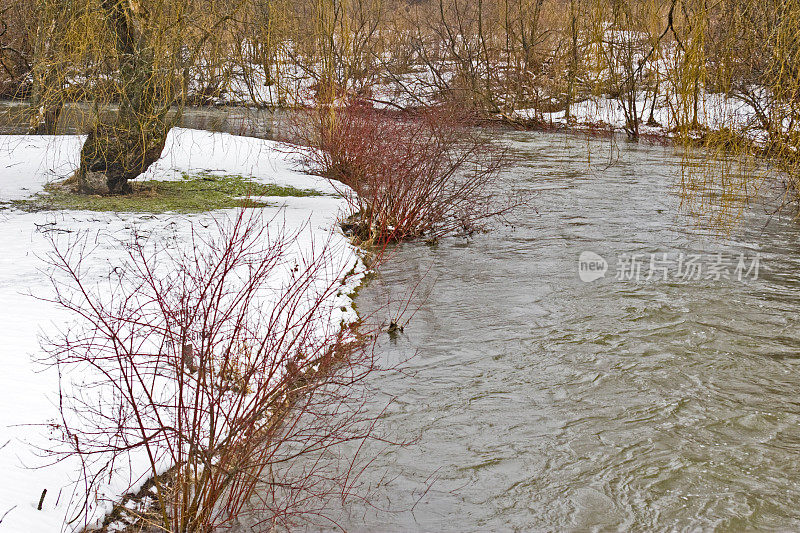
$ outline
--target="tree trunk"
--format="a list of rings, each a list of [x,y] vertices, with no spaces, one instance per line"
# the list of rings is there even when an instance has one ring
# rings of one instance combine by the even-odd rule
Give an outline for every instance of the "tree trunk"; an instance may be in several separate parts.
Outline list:
[[[167,126],[148,125],[138,132],[119,124],[96,126],[88,135],[81,152],[81,164],[78,174],[78,184],[80,192],[88,194],[120,194],[132,192],[128,182],[146,171],[148,167],[160,157],[164,147],[168,130]]]
[[[162,153],[170,126],[165,119],[170,100],[169,80],[162,78],[166,74],[156,71],[152,48],[147,40],[147,20],[140,18],[135,9],[136,2],[123,2],[119,0],[102,0],[101,5],[108,23],[108,27],[114,34],[119,61],[120,93],[120,109],[116,120],[110,123],[97,123],[90,132],[81,152],[80,167],[77,174],[79,191],[88,194],[117,194],[130,192],[128,181],[142,174]]]

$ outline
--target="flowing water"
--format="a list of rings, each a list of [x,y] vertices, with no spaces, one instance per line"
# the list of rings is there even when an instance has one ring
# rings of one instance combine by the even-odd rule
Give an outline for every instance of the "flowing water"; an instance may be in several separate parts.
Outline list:
[[[612,149],[608,140],[593,141],[561,135],[518,133],[507,138],[523,159],[507,177],[510,189],[534,193],[530,206],[517,209],[505,224],[489,234],[443,241],[437,246],[402,244],[358,298],[359,309],[367,315],[416,288],[425,288],[428,296],[397,338],[382,337],[377,354],[386,365],[411,357],[402,373],[375,374],[371,385],[380,392],[376,408],[393,398],[380,424],[390,438],[417,440],[407,447],[368,446],[363,455],[379,454],[362,478],[377,487],[369,505],[358,505],[339,519],[349,531],[624,530],[798,530],[800,526],[800,230],[791,217],[769,213],[770,201],[754,203],[728,237],[700,229],[682,207],[678,187],[682,161],[672,148],[621,143]],[[579,255],[590,250],[609,264],[605,277],[586,283],[579,275]],[[701,271],[683,268],[693,256]],[[638,282],[629,266],[641,260]]]

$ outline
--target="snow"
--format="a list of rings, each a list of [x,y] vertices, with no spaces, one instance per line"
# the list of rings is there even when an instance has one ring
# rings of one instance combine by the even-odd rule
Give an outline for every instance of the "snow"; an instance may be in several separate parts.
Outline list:
[[[757,142],[765,135],[757,120],[755,111],[748,103],[721,94],[703,93],[698,108],[698,122],[701,126],[714,130],[729,128],[743,132]],[[625,128],[627,120],[621,102],[617,99],[602,97],[592,97],[573,104],[570,109],[571,125],[579,129],[608,129],[614,131],[621,131]],[[659,97],[653,109],[653,117],[659,126],[649,126],[645,124],[649,117],[653,99],[642,92],[636,97],[636,109],[640,119],[639,133],[669,137],[674,135],[676,124],[673,110],[679,107],[673,96],[669,102],[666,97]],[[514,118],[525,120],[538,119],[549,125],[559,127],[567,126],[566,114],[565,110],[553,112],[540,112],[534,109],[515,110]]]
[[[62,177],[67,178],[76,166],[79,159],[79,152],[83,139],[78,136],[2,136],[0,140],[0,201],[23,199],[40,190],[46,183]]]
[[[108,272],[123,257],[118,242],[137,232],[147,232],[188,242],[190,232],[212,231],[211,218],[229,216],[234,212],[226,211],[188,216],[67,211],[28,213],[8,209],[0,210],[0,328],[0,360],[3,364],[0,379],[0,531],[27,532],[81,529],[82,519],[70,526],[65,523],[86,491],[75,485],[81,470],[80,461],[68,459],[51,465],[52,459],[38,451],[49,443],[46,424],[58,418],[56,373],[35,360],[40,353],[39,336],[65,323],[69,318],[51,304],[35,298],[50,295],[50,283],[42,258],[50,249],[48,235],[63,243],[80,231],[89,231],[98,247],[91,255],[89,267]],[[326,244],[333,261],[329,273],[338,276],[354,267],[357,274],[348,278],[342,291],[331,298],[330,326],[356,320],[349,295],[359,282],[364,269],[354,248],[336,228],[336,220],[344,213],[345,203],[325,180],[296,171],[296,160],[274,142],[201,131],[177,129],[170,133],[164,156],[147,171],[146,179],[172,179],[186,172],[204,171],[221,174],[241,174],[266,182],[322,191],[326,196],[266,198],[275,205],[263,209],[269,224],[284,225],[287,233],[300,232],[292,244],[291,254],[308,254]],[[28,197],[52,180],[70,176],[78,160],[82,137],[7,136],[0,139],[0,202]],[[94,519],[100,521],[114,499],[122,495],[148,470],[140,458],[131,457],[131,471],[122,471],[105,482],[94,503]],[[37,508],[43,489],[48,489],[41,512]]]

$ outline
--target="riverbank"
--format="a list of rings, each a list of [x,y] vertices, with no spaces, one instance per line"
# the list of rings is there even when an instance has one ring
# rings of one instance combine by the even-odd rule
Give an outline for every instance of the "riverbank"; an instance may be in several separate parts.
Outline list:
[[[61,531],[88,497],[88,523],[81,514],[67,528],[75,529],[99,523],[123,494],[136,489],[145,481],[148,465],[139,456],[104,480],[95,493],[88,495],[75,483],[84,466],[75,458],[54,463],[42,450],[47,448],[58,419],[58,375],[35,360],[40,351],[38,336],[54,333],[71,319],[44,299],[52,293],[50,278],[41,259],[50,249],[49,238],[64,245],[81,232],[89,234],[95,247],[86,266],[101,272],[112,272],[121,256],[120,242],[129,241],[135,233],[186,242],[192,233],[202,236],[214,232],[213,219],[230,217],[236,210],[224,210],[186,215],[168,211],[160,213],[77,210],[43,210],[28,212],[10,207],[0,210],[0,247],[3,251],[0,273],[0,320],[4,337],[0,357],[5,366],[0,376],[0,466],[5,478],[0,490],[0,526],[12,531]],[[357,320],[349,294],[360,282],[364,269],[356,251],[336,225],[346,205],[326,180],[298,172],[293,156],[281,152],[276,142],[194,130],[176,129],[171,132],[162,158],[150,168],[142,179],[164,181],[185,179],[185,175],[246,176],[254,182],[318,193],[304,196],[258,196],[266,220],[297,236],[289,248],[285,269],[290,268],[291,259],[328,246],[332,262],[330,272],[350,272],[349,278],[341,280],[344,289],[331,298],[329,320],[335,327]],[[76,166],[83,137],[71,135],[51,137],[0,136],[0,203],[22,201],[42,192],[47,184],[68,177]]]

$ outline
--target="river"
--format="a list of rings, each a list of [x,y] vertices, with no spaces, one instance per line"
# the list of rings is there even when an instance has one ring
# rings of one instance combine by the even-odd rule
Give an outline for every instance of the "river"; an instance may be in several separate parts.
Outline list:
[[[376,392],[373,414],[386,407],[379,429],[390,439],[415,441],[406,447],[370,442],[360,452],[371,461],[361,479],[374,490],[368,504],[356,503],[329,512],[348,531],[713,530],[800,530],[800,224],[789,214],[775,214],[777,191],[751,203],[729,234],[706,228],[683,207],[679,184],[687,162],[674,148],[553,134],[523,132],[503,134],[519,161],[504,177],[507,189],[529,195],[530,204],[515,210],[488,234],[442,240],[436,247],[414,242],[399,246],[357,298],[361,314],[388,320],[387,301],[401,302],[411,291],[426,294],[400,336],[381,336],[376,355],[386,367],[403,360],[402,372],[375,373],[369,384]],[[272,112],[256,118],[249,110],[188,110],[181,125],[271,138],[281,126]],[[6,133],[21,131],[8,105],[0,115]],[[62,117],[65,132],[78,131],[76,123]]]
[[[672,148],[540,133],[513,133],[506,138],[522,160],[507,177],[508,188],[533,194],[532,200],[492,232],[467,239],[447,239],[435,246],[402,244],[357,299],[361,313],[389,316],[382,306],[421,286],[427,294],[399,337],[381,337],[377,355],[386,366],[409,358],[402,373],[376,373],[370,385],[380,392],[374,409],[390,404],[380,424],[391,439],[417,439],[410,446],[390,447],[375,442],[362,451],[365,457],[378,456],[361,478],[376,489],[368,505],[358,504],[336,518],[349,531],[711,530],[800,529],[800,244],[800,229],[789,215],[772,214],[774,200],[754,201],[729,235],[706,229],[682,208],[679,184],[684,159]],[[599,255],[609,265],[604,277],[584,282],[579,274],[579,258],[584,251]]]

